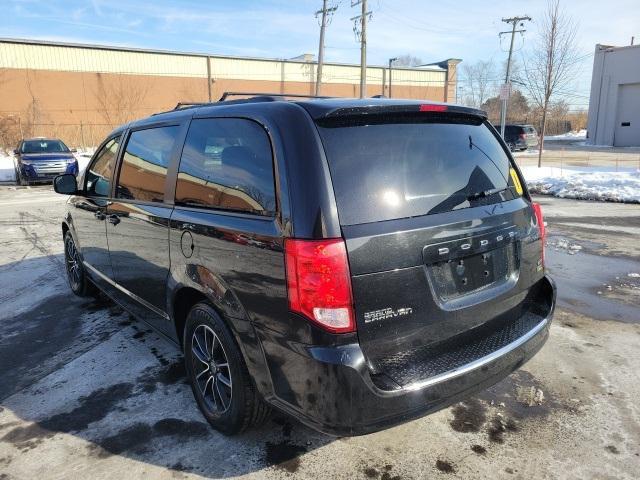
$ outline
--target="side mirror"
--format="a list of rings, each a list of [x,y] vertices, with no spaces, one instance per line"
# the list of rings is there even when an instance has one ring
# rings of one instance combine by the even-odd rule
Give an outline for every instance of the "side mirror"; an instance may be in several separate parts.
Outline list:
[[[13,152],[16,156],[17,155],[19,154],[19,150],[18,149],[14,149]]]
[[[69,150],[71,151],[69,152],[73,153],[77,153],[77,149],[75,148],[73,148]]]
[[[60,194],[73,195],[77,193],[77,181],[75,175],[71,174],[62,174],[64,175],[59,175],[54,178],[53,184],[55,192]]]

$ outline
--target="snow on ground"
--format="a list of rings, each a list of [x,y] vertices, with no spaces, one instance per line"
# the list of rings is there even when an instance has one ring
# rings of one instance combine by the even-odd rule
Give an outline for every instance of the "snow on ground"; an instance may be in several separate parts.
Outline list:
[[[587,131],[583,128],[582,130],[569,132],[560,135],[546,136],[544,137],[545,141],[566,140],[579,140],[586,139],[586,135]]]
[[[0,149],[0,182],[11,182],[15,181],[15,171],[14,156],[3,153]]]
[[[95,151],[95,147],[89,147],[91,148],[79,149],[74,155],[78,161],[79,173],[81,173],[84,171],[92,156]]]
[[[598,167],[569,168],[525,166],[521,168],[530,192],[551,195],[562,198],[608,201],[635,203],[640,203],[640,170],[626,169],[616,172],[614,168]]]

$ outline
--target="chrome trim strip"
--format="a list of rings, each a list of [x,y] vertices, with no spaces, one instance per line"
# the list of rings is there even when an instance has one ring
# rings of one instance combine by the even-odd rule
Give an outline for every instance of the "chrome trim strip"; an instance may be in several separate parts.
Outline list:
[[[448,371],[430,378],[417,382],[401,388],[401,391],[416,391],[463,375],[480,368],[489,363],[505,355],[524,344],[540,332],[549,322],[549,318],[544,318],[541,322],[523,336],[486,356],[480,358],[456,369]]]
[[[123,293],[165,319],[168,320],[170,319],[169,315],[135,294],[126,289],[102,273],[85,261],[83,259],[83,265],[93,273],[100,277],[100,278],[119,290]]]

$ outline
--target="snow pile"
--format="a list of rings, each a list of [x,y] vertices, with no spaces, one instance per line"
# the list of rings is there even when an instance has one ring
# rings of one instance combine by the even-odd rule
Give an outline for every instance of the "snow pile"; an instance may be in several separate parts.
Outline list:
[[[524,166],[522,171],[530,191],[534,193],[551,195],[562,198],[567,198],[635,203],[640,203],[640,171],[631,169],[616,172],[611,169],[599,167],[573,168],[544,167],[540,168],[533,166]]]
[[[14,159],[13,155],[9,155],[5,154],[0,150],[0,182],[15,182],[15,166]]]
[[[563,238],[560,238],[556,240],[551,240],[547,241],[547,245],[553,248],[557,251],[561,250],[565,251],[571,255],[574,255],[581,251],[583,247],[576,243],[574,243],[567,239]]]
[[[564,140],[581,140],[586,139],[586,135],[587,131],[583,128],[582,130],[569,132],[560,135],[546,136],[544,137],[545,141]]]
[[[83,149],[79,149],[74,155],[78,161],[79,173],[82,173],[86,168],[92,156],[95,151],[95,147]]]

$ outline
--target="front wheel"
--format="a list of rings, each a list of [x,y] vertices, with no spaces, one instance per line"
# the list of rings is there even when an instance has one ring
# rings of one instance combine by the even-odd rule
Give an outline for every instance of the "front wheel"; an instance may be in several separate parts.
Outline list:
[[[79,253],[77,247],[71,234],[71,232],[67,231],[64,237],[65,263],[67,273],[67,277],[69,285],[74,294],[82,297],[89,296],[92,292],[93,286],[87,276]]]
[[[241,352],[228,328],[213,308],[206,303],[198,303],[191,310],[187,317],[183,342],[186,369],[190,380],[194,396],[201,411],[209,423],[217,430],[227,435],[231,435],[241,432],[250,426],[262,423],[269,413],[269,408],[259,396],[245,365]]]

